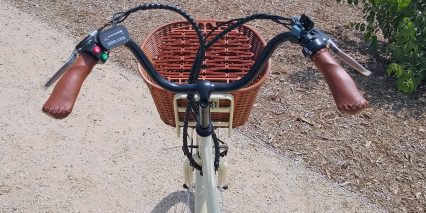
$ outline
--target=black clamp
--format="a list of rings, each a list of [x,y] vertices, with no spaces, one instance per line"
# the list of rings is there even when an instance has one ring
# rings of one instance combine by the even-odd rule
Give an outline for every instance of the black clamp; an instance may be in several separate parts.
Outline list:
[[[330,39],[328,36],[317,28],[314,28],[314,23],[308,16],[304,15],[293,17],[292,20],[292,27],[291,32],[292,36],[291,38],[291,42],[300,44],[303,48],[302,51],[305,56],[310,57],[312,56],[319,50],[326,47]]]
[[[327,47],[327,45],[330,39],[327,35],[318,29],[314,28],[309,31],[308,31],[306,35],[302,36],[300,40],[300,44],[303,48],[302,50],[303,54],[307,57],[311,57],[312,56],[319,50]]]
[[[201,136],[202,137],[207,137],[213,134],[214,130],[214,128],[211,122],[210,122],[207,128],[202,128],[200,124],[198,123],[197,122],[196,129],[197,134]]]
[[[292,25],[290,41],[293,43],[300,43],[300,38],[307,34],[306,33],[306,32],[311,30],[314,26],[314,22],[307,16],[304,14],[300,15],[302,16],[296,16],[292,17],[291,24]]]

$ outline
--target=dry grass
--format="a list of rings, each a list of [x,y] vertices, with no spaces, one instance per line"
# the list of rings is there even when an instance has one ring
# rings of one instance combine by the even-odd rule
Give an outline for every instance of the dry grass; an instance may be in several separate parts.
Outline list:
[[[342,47],[373,71],[374,75],[368,78],[352,75],[370,102],[370,108],[356,116],[346,117],[338,113],[325,83],[313,65],[303,58],[300,49],[288,44],[283,45],[274,55],[271,76],[259,95],[250,122],[238,130],[243,133],[271,145],[284,155],[303,162],[312,169],[337,182],[343,187],[359,192],[392,212],[424,212],[426,208],[426,98],[424,85],[415,95],[406,96],[394,91],[394,81],[384,75],[386,62],[379,58],[366,54],[366,44],[362,42],[362,35],[348,27],[351,22],[361,20],[361,9],[338,4],[333,0],[315,0],[269,1],[232,1],[216,0],[214,1],[172,1],[198,18],[208,18],[227,19],[245,16],[257,12],[263,12],[290,16],[305,13],[313,17],[319,27],[334,36]],[[82,37],[90,31],[103,24],[114,13],[142,2],[133,0],[123,1],[94,1],[72,0],[61,1],[23,0],[17,1],[9,0],[22,10],[33,14],[60,30],[64,30],[78,38]],[[144,13],[132,16],[126,24],[134,35],[140,40],[158,25],[180,18],[169,12],[158,11],[154,13]],[[267,22],[253,22],[252,25],[268,39],[284,29]],[[112,53],[112,58],[122,63],[126,67],[136,71],[136,62],[123,48]]]

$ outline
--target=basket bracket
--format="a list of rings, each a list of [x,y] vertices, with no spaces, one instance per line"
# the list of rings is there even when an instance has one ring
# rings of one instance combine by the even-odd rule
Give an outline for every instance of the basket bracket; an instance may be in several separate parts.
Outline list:
[[[213,126],[217,128],[228,128],[228,137],[232,136],[231,135],[233,122],[234,106],[234,97],[230,94],[226,94],[212,93],[209,100],[212,113],[229,113],[229,119],[227,122],[223,121],[216,121],[212,120]],[[178,100],[186,100],[188,95],[183,93],[179,93],[174,96],[173,103],[174,110],[175,122],[177,137],[180,137],[181,132],[181,128],[184,122],[179,119],[179,113],[186,112],[186,107],[178,107]],[[220,100],[230,100],[230,106],[224,107],[219,105]],[[188,124],[191,127],[195,127],[196,123],[193,121]],[[199,100],[199,96],[195,94],[195,100],[197,101]]]

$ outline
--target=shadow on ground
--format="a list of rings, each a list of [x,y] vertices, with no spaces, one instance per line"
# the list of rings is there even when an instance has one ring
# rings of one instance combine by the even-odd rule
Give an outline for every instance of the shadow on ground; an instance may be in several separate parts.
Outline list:
[[[193,193],[189,193],[185,191],[177,191],[170,194],[161,200],[154,208],[151,212],[152,213],[162,213],[171,211],[172,212],[185,212],[189,210],[192,213],[194,212],[194,200]]]

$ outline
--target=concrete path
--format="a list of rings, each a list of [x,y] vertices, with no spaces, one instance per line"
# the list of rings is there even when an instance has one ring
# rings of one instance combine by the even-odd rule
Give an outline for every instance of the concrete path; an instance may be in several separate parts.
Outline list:
[[[76,43],[72,39],[0,0],[0,103],[0,211],[5,212],[176,212],[186,208],[187,195],[182,189],[183,181],[181,167],[184,157],[179,147],[182,143],[175,136],[174,129],[163,124],[160,120],[149,93],[141,78],[111,62],[96,67],[84,84],[73,113],[65,120],[55,120],[43,114],[40,109],[53,88],[44,89],[43,85],[67,58]],[[236,132],[231,139],[226,139],[230,147],[229,160],[232,175],[230,189],[224,193],[226,212],[383,212],[367,201],[310,171],[301,165],[278,155],[274,152]]]

